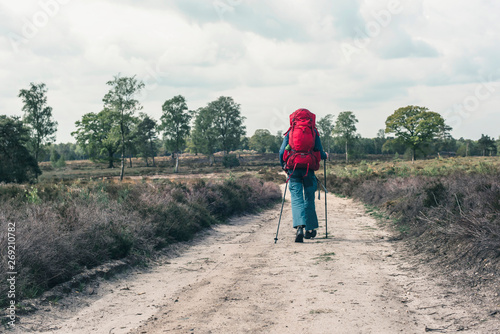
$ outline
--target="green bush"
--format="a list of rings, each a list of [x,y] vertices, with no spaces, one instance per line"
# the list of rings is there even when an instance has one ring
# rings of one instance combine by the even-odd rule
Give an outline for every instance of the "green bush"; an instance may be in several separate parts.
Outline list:
[[[240,166],[240,162],[238,158],[235,154],[227,154],[229,155],[225,155],[223,159],[223,165],[225,168],[229,168],[236,167]]]

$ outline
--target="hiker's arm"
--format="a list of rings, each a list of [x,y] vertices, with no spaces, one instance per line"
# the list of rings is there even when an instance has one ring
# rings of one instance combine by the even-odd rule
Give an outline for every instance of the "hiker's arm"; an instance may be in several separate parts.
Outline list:
[[[321,155],[321,159],[323,160],[327,160],[328,157],[326,153],[324,152],[319,135],[316,135],[315,144],[314,150],[316,151],[320,151]]]
[[[279,151],[280,165],[281,163],[282,168],[284,168],[285,164],[283,158],[284,153],[285,149],[288,144],[289,140],[288,133],[284,138],[283,142]]]

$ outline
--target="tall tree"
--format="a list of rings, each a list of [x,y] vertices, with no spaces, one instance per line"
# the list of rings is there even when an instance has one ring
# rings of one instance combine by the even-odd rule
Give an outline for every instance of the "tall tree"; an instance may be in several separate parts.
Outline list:
[[[214,116],[214,127],[217,134],[221,149],[226,153],[239,147],[241,139],[245,134],[245,127],[243,124],[245,117],[241,116],[240,105],[234,102],[234,100],[230,97],[221,96],[216,100],[209,103],[207,107]]]
[[[82,120],[75,122],[77,130],[72,133],[80,147],[86,151],[92,161],[107,160],[109,169],[114,167],[114,156],[119,150],[121,141],[119,127],[119,115],[116,111],[105,109],[97,114],[93,113],[89,113],[82,116]]]
[[[111,88],[103,99],[104,107],[118,113],[118,120],[121,143],[121,165],[120,180],[123,180],[124,175],[125,161],[126,143],[130,132],[130,128],[133,118],[134,113],[142,109],[139,101],[135,97],[145,86],[143,82],[136,79],[135,76],[131,77],[121,77],[118,75],[112,80],[107,82],[107,85],[111,86]]]
[[[179,157],[181,150],[186,146],[186,138],[189,134],[190,128],[189,124],[193,116],[192,112],[188,110],[188,107],[184,96],[178,95],[169,100],[165,101],[162,107],[163,113],[161,117],[161,124],[160,129],[162,130],[165,141],[165,145],[166,149],[173,153],[176,160],[175,172],[178,173]]]
[[[333,134],[334,124],[333,120],[335,115],[329,114],[324,117],[318,120],[316,126],[320,135],[322,144],[324,148],[328,153],[330,157],[330,155],[333,142]]]
[[[37,178],[41,173],[36,159],[30,153],[26,146],[30,140],[29,129],[16,117],[11,118],[5,115],[0,115],[0,182],[16,182],[21,183],[31,181]]]
[[[30,137],[29,146],[36,160],[38,161],[42,145],[56,141],[55,140],[55,133],[57,130],[57,122],[52,119],[52,108],[47,105],[47,99],[46,95],[47,91],[46,85],[43,83],[38,84],[30,83],[30,89],[21,89],[18,96],[22,99],[24,105],[22,109],[24,113],[23,121],[27,124],[30,130]]]
[[[487,135],[482,134],[480,139],[478,141],[478,146],[482,153],[482,156],[490,155],[495,155],[496,153],[496,145],[495,140]]]
[[[208,155],[209,159],[209,164],[212,165],[214,160],[214,156],[213,155],[218,147],[218,134],[214,126],[215,116],[208,107],[200,108],[196,111],[194,125],[191,136],[196,152],[199,152]]]
[[[439,114],[431,111],[425,107],[413,106],[409,106],[400,108],[387,118],[385,133],[394,133],[398,139],[404,143],[406,147],[410,148],[412,153],[412,162],[414,162],[416,150],[422,148],[439,135],[444,136],[443,131],[448,131],[452,129],[444,124],[444,120]]]
[[[385,130],[383,129],[379,129],[377,133],[376,139],[375,137],[373,141],[375,147],[374,148],[375,154],[382,154],[382,148],[386,141],[385,134]]]
[[[349,151],[349,145],[358,137],[356,133],[357,129],[355,124],[359,122],[353,113],[353,112],[349,111],[340,112],[337,118],[333,132],[345,145],[346,163],[348,163],[349,159],[348,153]]]
[[[151,157],[152,159],[153,167],[155,167],[155,157],[157,153],[157,148],[156,144],[157,136],[157,124],[155,120],[144,113],[140,113],[139,120],[134,137],[139,154],[141,156],[145,159],[147,167],[149,167],[148,158]]]

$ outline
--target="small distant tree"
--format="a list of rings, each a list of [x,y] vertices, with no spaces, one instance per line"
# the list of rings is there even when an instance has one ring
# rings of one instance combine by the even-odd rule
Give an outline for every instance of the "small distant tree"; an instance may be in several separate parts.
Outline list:
[[[56,141],[55,140],[55,133],[57,130],[57,122],[52,119],[52,108],[47,105],[47,99],[46,95],[47,91],[46,85],[43,83],[38,84],[30,83],[30,89],[21,89],[18,96],[22,99],[24,115],[23,120],[30,130],[30,139],[28,145],[37,162],[39,159],[42,145]]]
[[[214,126],[215,116],[208,107],[200,108],[196,111],[193,130],[191,134],[192,141],[196,151],[208,155],[209,163],[211,166],[215,160],[213,155],[218,146],[218,134]]]
[[[385,132],[385,130],[383,129],[379,129],[377,133],[376,139],[375,137],[373,141],[374,146],[375,154],[382,154],[382,148],[386,141]]]
[[[157,147],[156,143],[157,139],[157,125],[156,121],[144,113],[140,113],[139,119],[139,123],[137,124],[136,131],[134,138],[139,155],[145,159],[147,167],[149,167],[148,158],[151,157],[152,161],[153,167],[155,167],[155,157],[157,153]]]
[[[180,95],[178,95],[169,100],[165,101],[162,107],[163,113],[161,117],[161,123],[160,128],[164,135],[166,149],[172,152],[173,156],[176,160],[175,171],[177,174],[179,163],[179,155],[186,145],[186,139],[190,131],[190,122],[193,116],[193,112],[189,111],[185,98]]]
[[[117,112],[109,109],[105,109],[97,114],[93,113],[89,113],[82,116],[82,120],[75,122],[77,130],[72,133],[76,140],[79,146],[83,148],[88,154],[90,159],[94,161],[107,160],[109,168],[114,168],[114,155],[119,151],[121,139],[118,120],[119,116]]]
[[[411,151],[411,159],[414,163],[416,150],[424,147],[439,135],[443,135],[443,132],[451,130],[451,128],[446,126],[442,117],[437,113],[430,111],[425,107],[413,106],[409,106],[400,108],[387,118],[385,133],[395,133],[398,140],[404,143]]]
[[[26,146],[30,140],[29,129],[16,117],[11,118],[5,115],[0,115],[0,182],[15,182],[20,183],[32,181],[38,177],[41,173],[36,159],[29,151]]]
[[[214,115],[213,123],[213,127],[216,132],[219,144],[221,148],[226,154],[239,147],[241,139],[245,134],[245,127],[243,124],[245,117],[241,116],[240,105],[234,102],[234,100],[230,97],[221,96],[216,100],[209,103],[207,107],[210,113]]]
[[[358,138],[356,125],[358,121],[353,112],[349,111],[345,111],[341,112],[337,118],[333,132],[345,146],[346,163],[350,162],[349,161],[349,156],[348,154],[350,145]]]
[[[111,88],[103,99],[105,109],[111,110],[117,113],[120,137],[121,159],[121,165],[120,180],[123,180],[124,175],[125,161],[126,144],[129,134],[131,133],[130,128],[133,118],[134,113],[142,109],[139,101],[134,98],[144,87],[144,83],[136,79],[135,76],[131,77],[121,77],[118,75],[112,80],[107,82],[107,85],[112,87]]]
[[[328,153],[330,158],[331,151],[333,144],[333,137],[334,123],[333,118],[334,120],[334,114],[329,114],[324,117],[318,120],[316,126],[318,130],[321,139],[322,145]]]
[[[269,130],[265,129],[257,129],[254,134],[249,140],[249,145],[250,149],[254,150],[261,153],[270,152],[274,152],[278,149],[276,141],[276,137],[271,134]]]
[[[481,149],[482,156],[490,155],[496,155],[497,149],[496,145],[495,140],[487,135],[482,134],[480,139],[478,140],[478,144],[480,151]]]

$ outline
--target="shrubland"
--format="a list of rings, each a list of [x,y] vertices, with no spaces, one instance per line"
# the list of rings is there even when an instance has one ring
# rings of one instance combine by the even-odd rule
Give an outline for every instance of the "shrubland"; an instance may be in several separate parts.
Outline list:
[[[427,260],[456,273],[460,273],[474,284],[479,280],[485,280],[497,277],[500,271],[500,159],[494,158],[465,158],[418,161],[414,164],[400,161],[365,163],[354,165],[333,165],[327,179],[328,188],[335,193],[359,199],[369,206],[375,207],[393,223],[397,230],[399,238],[407,240],[415,252],[420,254]]]
[[[143,263],[158,251],[172,243],[191,239],[197,231],[225,221],[233,215],[255,211],[273,204],[282,197],[276,184],[247,176],[240,178],[233,178],[211,182],[196,180],[184,184],[167,181],[147,182],[77,181],[66,183],[42,183],[35,185],[0,185],[0,229],[5,232],[9,223],[16,223],[16,242],[17,300],[36,296],[60,283],[67,281],[85,270],[116,259],[125,259],[132,264]],[[0,257],[6,258],[7,233],[0,233]],[[0,285],[0,304],[6,303],[6,282]],[[5,265],[1,271],[7,272]]]

